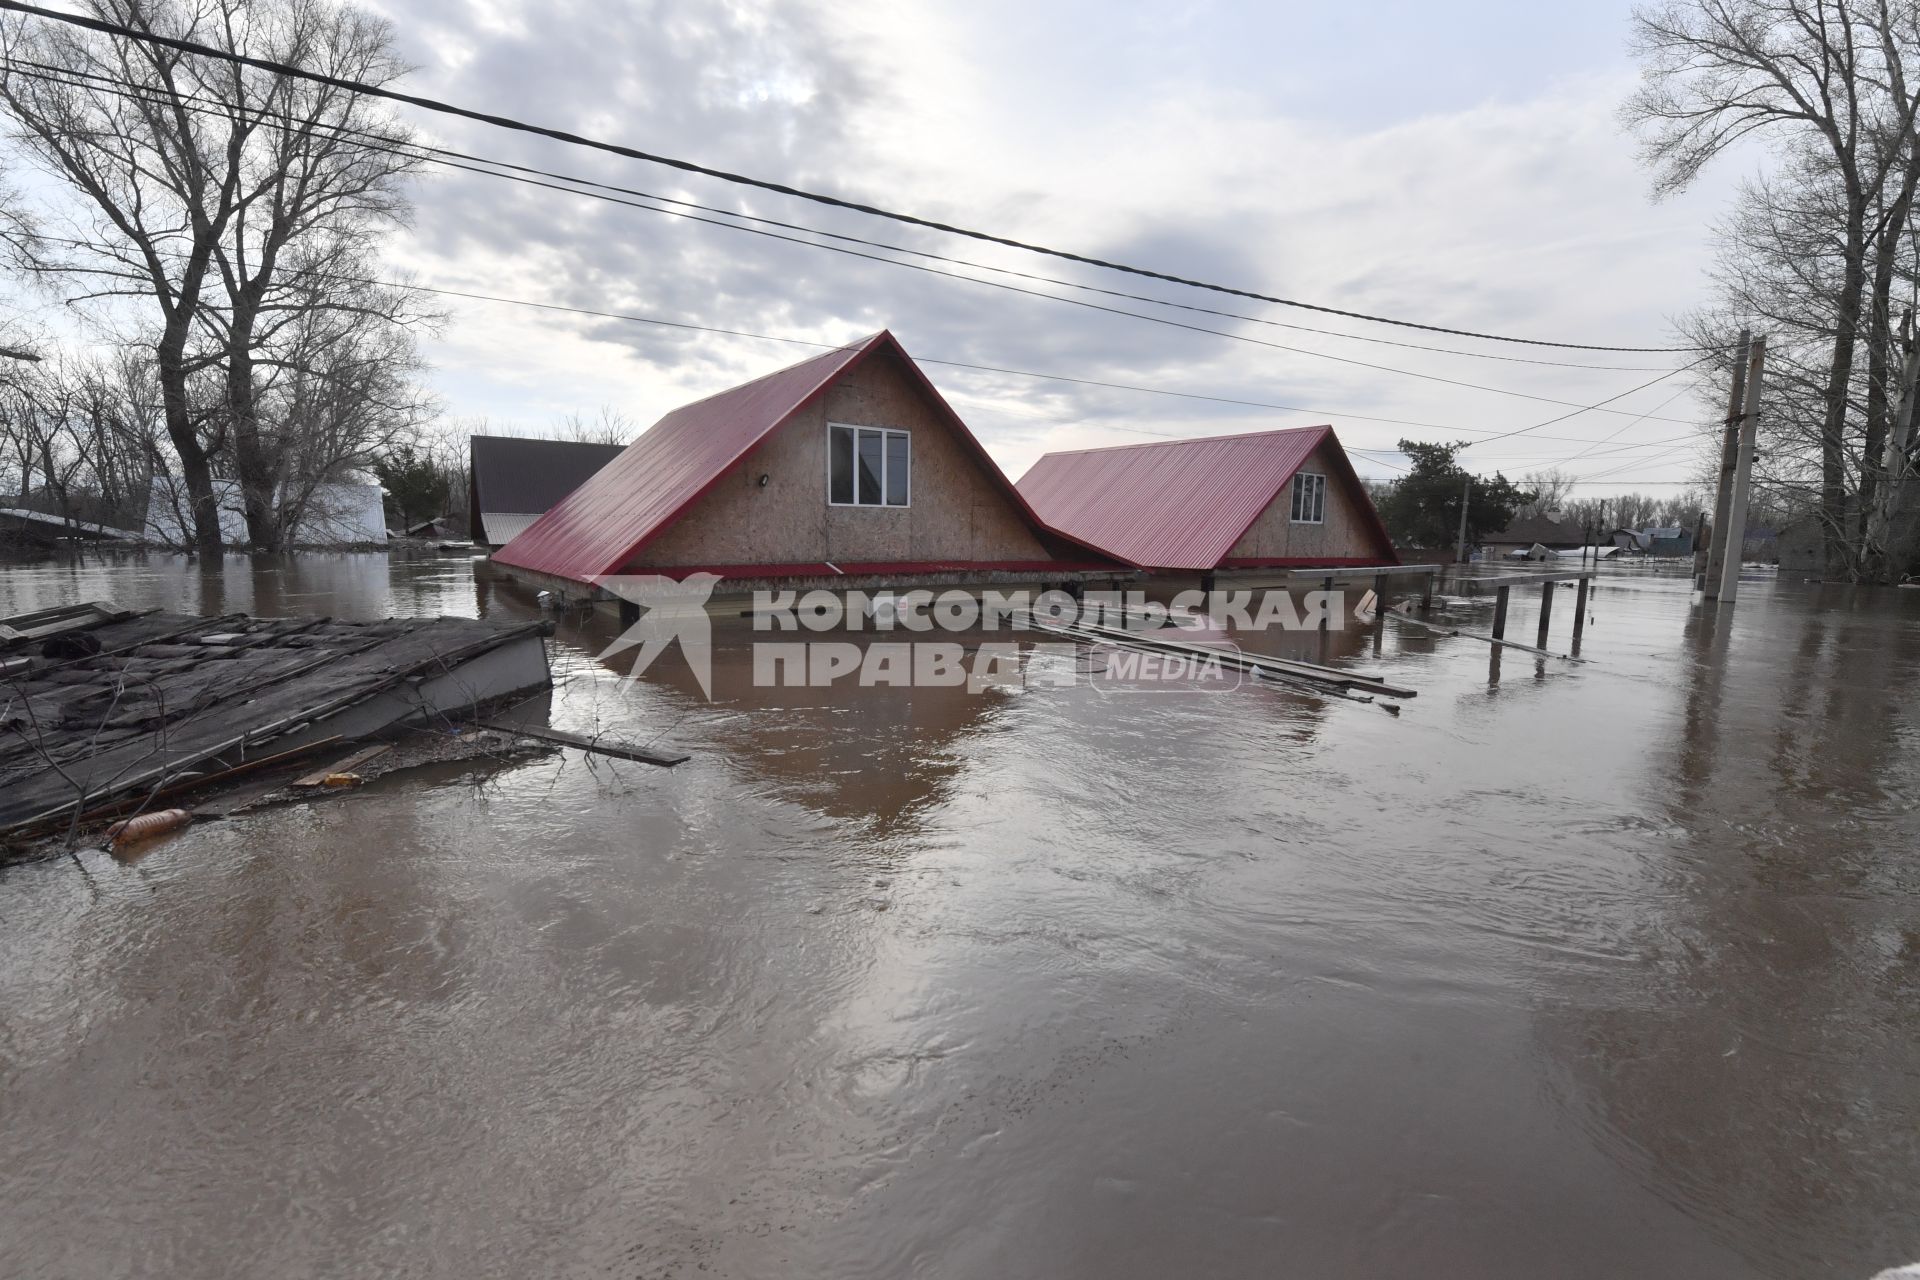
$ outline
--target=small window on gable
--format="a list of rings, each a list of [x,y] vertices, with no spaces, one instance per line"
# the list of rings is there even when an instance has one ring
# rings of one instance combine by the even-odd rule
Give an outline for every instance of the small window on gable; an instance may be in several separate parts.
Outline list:
[[[1324,523],[1326,479],[1324,475],[1312,473],[1300,472],[1293,477],[1291,498],[1290,519],[1292,523]]]
[[[829,424],[829,501],[830,505],[907,507],[910,503],[911,437],[907,431]]]

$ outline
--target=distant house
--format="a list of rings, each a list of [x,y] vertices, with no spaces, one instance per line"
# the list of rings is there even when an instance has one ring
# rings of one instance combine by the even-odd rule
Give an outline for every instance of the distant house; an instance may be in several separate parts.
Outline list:
[[[1772,545],[1781,572],[1823,578],[1828,569],[1824,529],[1816,516],[1806,516],[1792,522],[1780,529]]]
[[[721,575],[735,591],[763,583],[865,587],[935,582],[1056,582],[1123,571],[1112,559],[1044,525],[894,337],[884,331],[674,410],[492,556],[494,563],[532,581],[570,591],[613,574],[650,574],[679,578],[702,572]]]
[[[343,481],[318,484],[309,495],[299,519],[287,538],[289,545],[306,548],[384,547],[388,542],[383,491],[378,484]],[[146,542],[176,549],[189,548],[194,540],[191,505],[183,483],[167,475],[154,477],[143,533]],[[223,543],[234,548],[250,543],[241,488],[236,480],[215,480],[214,491]]]
[[[1503,530],[1483,535],[1479,544],[1488,560],[1508,557],[1514,552],[1525,552],[1536,546],[1554,551],[1576,550],[1587,544],[1587,530],[1578,522],[1558,511],[1516,518]]]
[[[1680,526],[1667,527],[1649,527],[1641,530],[1615,529],[1610,534],[1614,546],[1627,553],[1669,558],[1691,556],[1694,549],[1693,531]]]
[[[1392,540],[1331,427],[1316,427],[1051,453],[1038,460],[1019,483],[1020,491],[1045,523],[1140,569],[1209,574],[1221,570],[1319,566],[1372,566],[1398,563]]]
[[[476,545],[502,547],[622,453],[624,446],[541,439],[473,435],[470,439],[469,536]]]

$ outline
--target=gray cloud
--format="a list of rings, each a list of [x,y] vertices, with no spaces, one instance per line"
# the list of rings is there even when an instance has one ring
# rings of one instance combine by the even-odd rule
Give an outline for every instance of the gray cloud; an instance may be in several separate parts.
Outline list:
[[[1045,96],[1053,115],[1021,119],[1031,60],[1008,58],[1009,72],[973,56],[983,37],[966,12],[905,7],[880,19],[821,4],[545,6],[501,13],[452,0],[433,0],[396,15],[418,91],[702,161],[1182,273],[1461,326],[1600,339],[1664,339],[1666,316],[1691,302],[1702,237],[1698,204],[1649,205],[1610,115],[1622,82],[1607,62],[1589,80],[1537,87],[1524,103],[1459,105],[1427,115],[1411,104],[1385,124],[1292,118],[1235,86],[1178,78],[1146,86],[1102,84],[1097,65],[1067,67]],[[1553,406],[1471,392],[1199,334],[484,177],[442,171],[420,182],[415,227],[394,251],[425,282],[727,328],[838,342],[884,325],[925,356],[1500,431],[1551,417]],[[798,348],[473,303],[430,354],[455,413],[536,419],[608,399],[640,419],[805,354]],[[1405,432],[1328,413],[1309,418],[933,367],[931,371],[1013,472],[1046,448],[1124,441],[1116,426],[1194,433],[1332,419],[1349,441],[1375,448]],[[527,137],[435,118],[421,123],[448,146],[917,248],[1229,310],[1259,307],[911,229]],[[1599,399],[1651,376],[1472,361],[1170,312],[1176,318],[1309,349],[1573,400]],[[1449,341],[1265,307],[1252,315],[1449,346]],[[1581,446],[1520,440],[1497,456],[1549,461]],[[1627,420],[1589,414],[1550,434],[1598,438]],[[1646,421],[1622,439],[1671,438],[1681,427]],[[1624,402],[1638,411],[1672,391],[1664,386]]]

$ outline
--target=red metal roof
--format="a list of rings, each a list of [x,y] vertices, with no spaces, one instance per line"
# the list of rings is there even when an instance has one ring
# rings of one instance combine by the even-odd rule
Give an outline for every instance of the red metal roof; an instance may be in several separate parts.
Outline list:
[[[878,351],[892,351],[949,423],[957,439],[970,450],[1019,511],[1041,532],[1081,545],[1077,540],[1047,528],[889,331],[882,331],[860,341],[816,356],[670,412],[612,461],[492,556],[499,563],[581,582],[616,573],[720,480],[744,456],[841,377]]]
[[[1335,468],[1377,537],[1378,558],[1366,563],[1394,563],[1391,540],[1330,426],[1304,428],[1053,453],[1041,457],[1017,486],[1045,523],[1140,568],[1208,571],[1219,566],[1229,551],[1323,442],[1331,442]]]

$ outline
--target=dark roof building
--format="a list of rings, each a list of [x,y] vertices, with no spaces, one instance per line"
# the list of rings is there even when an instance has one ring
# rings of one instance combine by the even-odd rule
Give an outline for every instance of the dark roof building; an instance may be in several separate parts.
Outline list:
[[[1553,514],[1540,514],[1516,518],[1503,530],[1482,536],[1481,546],[1491,552],[1530,548],[1536,544],[1552,550],[1574,549],[1587,545],[1587,530],[1572,518]],[[1604,541],[1612,542],[1609,535]]]
[[[1390,536],[1331,426],[1305,428],[1054,453],[1043,456],[1019,482],[1020,491],[1045,523],[1142,569],[1210,572],[1217,569],[1384,565],[1398,562]]]
[[[623,452],[623,446],[540,439],[474,435],[470,441],[469,536],[474,543],[490,547],[503,546]]]
[[[672,411],[496,554],[493,562],[528,575],[590,585],[612,574],[649,573],[681,578],[700,571],[751,581],[820,579],[851,587],[860,579],[1041,580],[1119,568],[1111,559],[1043,525],[965,425],[890,333],[884,331]]]

